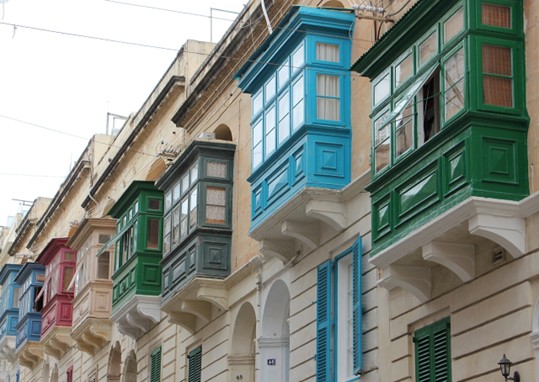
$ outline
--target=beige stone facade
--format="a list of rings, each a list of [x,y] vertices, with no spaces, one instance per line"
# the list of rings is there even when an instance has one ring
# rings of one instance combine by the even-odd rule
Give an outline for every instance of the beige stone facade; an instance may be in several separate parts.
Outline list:
[[[252,188],[247,180],[251,174],[251,96],[240,91],[235,75],[269,35],[260,0],[250,1],[218,45],[188,40],[139,111],[131,115],[117,136],[95,135],[50,204],[37,202],[20,226],[17,238],[9,244],[10,259],[1,250],[3,262],[19,262],[23,255],[37,256],[52,238],[72,236],[84,221],[109,218],[110,210],[134,180],[158,181],[194,140],[235,143],[232,212],[231,275],[223,280],[219,304],[211,303],[209,312],[195,320],[193,332],[160,310],[160,320],[137,340],[120,332],[113,321],[103,346],[92,352],[82,351],[75,340],[61,360],[45,353],[34,369],[0,360],[0,380],[14,382],[18,371],[21,381],[65,381],[71,369],[73,381],[152,381],[151,352],[160,346],[160,381],[189,382],[188,355],[199,346],[202,350],[201,381],[210,382],[298,382],[317,381],[317,306],[318,266],[328,260],[336,261],[362,237],[362,382],[419,381],[415,371],[414,332],[449,316],[452,381],[502,381],[497,362],[505,353],[525,382],[539,380],[539,238],[539,205],[537,161],[539,149],[539,80],[537,60],[539,41],[539,6],[535,0],[524,0],[526,47],[526,97],[529,116],[528,150],[530,197],[518,202],[494,202],[475,197],[443,214],[371,259],[371,199],[366,188],[371,181],[371,83],[357,73],[351,73],[352,180],[346,188],[330,193],[326,190],[306,190],[278,211],[259,229],[250,231]],[[377,19],[372,12],[358,10],[352,37],[352,61],[356,60],[374,44],[376,35],[385,33],[416,1],[380,1],[389,20]],[[276,27],[294,5],[347,8],[350,2],[266,0],[270,23]],[[201,281],[196,287],[203,299],[216,301],[215,291]],[[310,231],[307,235],[292,224],[298,221]],[[405,258],[406,271],[395,260]],[[292,255],[276,254],[285,247]]]

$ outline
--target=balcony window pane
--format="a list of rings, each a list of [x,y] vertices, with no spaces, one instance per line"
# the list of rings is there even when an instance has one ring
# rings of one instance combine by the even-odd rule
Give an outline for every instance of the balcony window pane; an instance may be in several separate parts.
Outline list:
[[[190,187],[189,174],[190,173],[187,173],[182,177],[181,182],[181,194],[184,195],[187,193]]]
[[[198,162],[196,162],[190,170],[190,179],[191,185],[195,183],[198,179]]]
[[[496,4],[482,3],[482,24],[485,25],[497,27],[511,29],[511,7]]]
[[[296,72],[303,67],[304,61],[304,48],[303,44],[293,53],[292,58],[292,72],[294,73]]]
[[[178,183],[174,184],[172,193],[173,195],[173,203],[175,204],[179,200],[181,193],[181,187],[180,182],[176,182]]]
[[[158,249],[159,247],[159,224],[160,220],[157,218],[148,218],[147,229],[147,239],[146,248],[151,249]]]
[[[166,193],[165,198],[165,211],[167,211],[171,208],[172,204],[172,191],[170,191]]]
[[[445,72],[444,80],[445,92],[445,97],[444,101],[445,105],[445,120],[448,120],[464,107],[464,76],[465,72],[464,55],[464,49],[461,48],[445,62],[444,68]]]
[[[292,109],[293,116],[292,118],[293,122],[292,126],[294,130],[301,126],[304,121],[304,90],[303,77],[300,77],[299,80],[294,83],[292,91],[293,111]]]
[[[419,49],[419,53],[420,65],[424,64],[428,61],[437,53],[438,49],[438,36],[437,32],[434,32],[425,40],[420,44]]]
[[[374,92],[374,104],[376,105],[389,96],[389,95],[391,91],[390,74],[388,73],[378,82],[374,85],[373,94]]]
[[[395,86],[398,87],[412,76],[413,72],[413,55],[411,52],[407,57],[402,60],[395,68]]]
[[[206,192],[206,222],[212,224],[225,224],[225,212],[226,192],[225,188],[208,186]]]
[[[263,98],[262,91],[261,91],[256,95],[254,96],[253,101],[253,115],[259,114],[258,113],[262,109],[263,103]]]
[[[207,164],[207,175],[210,177],[225,179],[227,178],[227,171],[228,167],[226,162],[218,161],[208,161]]]
[[[339,87],[340,82],[338,76],[321,74],[317,74],[317,118],[325,120],[338,121],[340,120],[340,91]]]
[[[266,157],[274,151],[276,147],[276,130],[275,121],[276,119],[275,114],[276,112],[275,107],[271,107],[265,115],[265,128],[266,132],[265,143],[265,153]]]
[[[63,273],[63,282],[62,291],[64,292],[68,292],[68,288],[73,278],[74,273],[74,269],[71,267],[65,267]],[[55,280],[53,280],[53,283],[55,283]]]
[[[110,276],[109,273],[110,253],[107,251],[99,255],[98,260],[96,279],[109,279]]]
[[[161,209],[161,201],[160,199],[156,199],[150,198],[148,201],[148,209],[154,211],[160,211]]]
[[[67,251],[69,252],[65,252],[64,256],[64,260],[70,262],[74,262],[76,259],[76,253],[71,251]]]
[[[197,190],[196,188],[191,192],[190,197],[190,202],[189,223],[189,232],[193,232],[191,231],[196,227],[197,223],[197,207],[198,203],[197,196]]]
[[[289,64],[288,59],[279,67],[278,72],[278,87],[281,88],[285,85],[288,80],[290,76],[290,68]]]
[[[444,43],[446,43],[452,39],[460,33],[464,28],[464,12],[463,8],[458,9],[444,24]]]
[[[339,45],[336,44],[318,43],[316,45],[316,59],[322,61],[332,62],[336,62],[336,63],[340,62]]]
[[[482,48],[483,70],[483,88],[484,104],[506,107],[513,107],[513,85],[512,72],[511,49],[508,47],[489,45],[484,44]]]
[[[260,119],[253,128],[253,168],[259,165],[262,161],[262,122]]]
[[[180,233],[180,206],[178,206],[173,210],[172,219],[172,245],[173,247],[179,243]]]
[[[285,92],[279,100],[278,109],[279,117],[278,140],[279,145],[283,143],[290,135],[290,117],[289,119],[290,111],[290,105],[289,92]]]
[[[188,230],[188,213],[189,209],[188,207],[189,201],[187,197],[181,202],[181,206],[180,227],[180,239],[182,240],[187,236]]]
[[[414,109],[414,99],[412,99],[408,105],[404,109],[397,117],[395,120],[396,138],[396,156],[398,157],[413,147]]]
[[[275,96],[276,90],[276,83],[275,76],[272,76],[265,86],[265,103],[267,103]]]
[[[19,287],[15,287],[13,290],[13,308],[18,308],[19,306],[20,289]]]

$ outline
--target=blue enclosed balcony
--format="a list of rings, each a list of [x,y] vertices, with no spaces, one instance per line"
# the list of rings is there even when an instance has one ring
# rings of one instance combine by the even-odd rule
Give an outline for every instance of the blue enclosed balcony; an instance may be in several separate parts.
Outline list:
[[[19,312],[19,294],[20,290],[19,285],[14,282],[15,278],[22,265],[14,264],[5,264],[0,273],[0,285],[2,286],[0,300],[0,357],[4,358],[13,363],[16,359],[15,354],[15,341],[16,337]]]
[[[45,267],[37,263],[26,263],[17,274],[14,280],[20,287],[19,300],[19,321],[16,327],[17,332],[16,337],[16,353],[19,364],[32,369],[36,367],[43,358],[43,346],[40,342],[41,336],[41,324],[42,322],[41,311],[43,304],[42,299],[36,299],[44,285],[45,275]]]
[[[249,59],[237,74],[240,89],[251,95],[252,104],[251,117],[251,158],[252,172],[248,180],[251,185],[251,220],[250,235],[261,243],[261,250],[267,256],[277,256],[286,262],[296,255],[298,243],[311,249],[317,247],[320,237],[319,232],[327,231],[327,227],[340,232],[346,225],[345,204],[342,199],[341,190],[349,185],[351,176],[351,119],[350,115],[351,81],[350,75],[351,33],[355,19],[354,13],[347,10],[333,10],[294,6],[269,38]]]

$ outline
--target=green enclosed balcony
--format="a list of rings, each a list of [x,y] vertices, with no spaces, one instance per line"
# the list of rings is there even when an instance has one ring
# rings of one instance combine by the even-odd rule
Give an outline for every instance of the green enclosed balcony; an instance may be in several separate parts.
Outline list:
[[[433,264],[440,264],[450,269],[460,281],[468,281],[481,271],[476,266],[475,248],[498,248],[514,257],[524,254],[525,208],[521,202],[529,195],[527,154],[527,136],[529,121],[525,106],[525,86],[523,6],[521,1],[505,0],[420,0],[381,39],[354,64],[352,69],[371,79],[372,87],[371,111],[372,129],[372,181],[368,188],[371,193],[372,215],[372,243],[371,262],[382,269],[381,283],[390,286],[405,286],[423,301],[431,296]]]
[[[161,267],[160,263],[162,256],[162,234],[163,196],[162,192],[156,189],[153,182],[143,181],[134,181],[127,189],[110,211],[110,215],[117,219],[116,234],[114,238],[104,246],[103,251],[114,243],[115,249],[113,279],[112,308],[111,319],[116,322],[121,333],[128,335],[136,339],[143,335],[160,321]]]

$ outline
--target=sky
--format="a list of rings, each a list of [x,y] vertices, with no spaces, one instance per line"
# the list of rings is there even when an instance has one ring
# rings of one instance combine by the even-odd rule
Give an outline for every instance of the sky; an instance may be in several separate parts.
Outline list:
[[[31,202],[40,196],[52,198],[93,135],[106,132],[107,112],[126,116],[138,110],[173,60],[186,39],[217,42],[237,15],[225,11],[240,12],[247,0],[194,0],[0,0],[0,226],[5,226],[22,207],[20,200]]]

